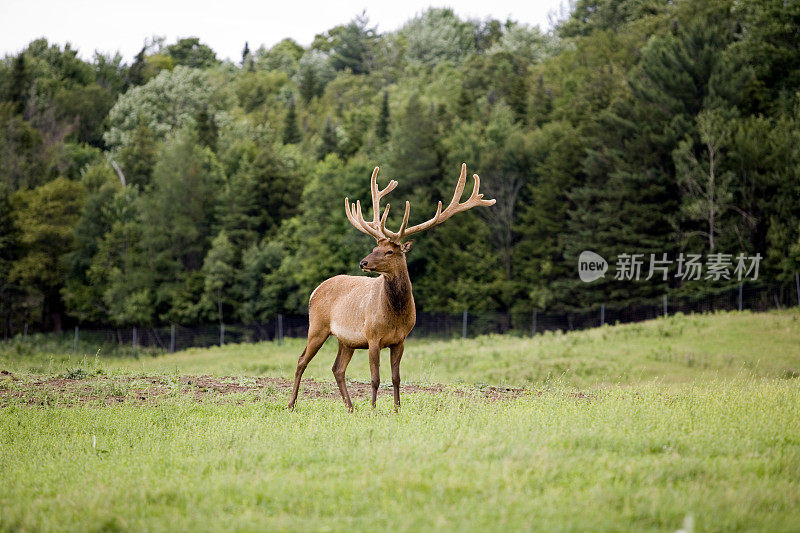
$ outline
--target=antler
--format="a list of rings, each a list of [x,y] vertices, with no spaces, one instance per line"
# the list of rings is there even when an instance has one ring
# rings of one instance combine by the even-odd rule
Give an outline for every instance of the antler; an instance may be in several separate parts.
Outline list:
[[[377,184],[377,175],[380,167],[375,167],[371,179],[371,189],[373,204],[373,220],[368,223],[363,217],[359,200],[352,206],[345,197],[345,208],[348,219],[354,227],[378,240],[384,238],[397,243],[401,242],[404,238],[442,223],[458,212],[462,212],[477,206],[490,206],[495,204],[496,200],[483,200],[483,194],[479,193],[480,179],[477,174],[473,174],[474,184],[472,193],[466,202],[460,203],[460,199],[466,183],[466,164],[462,164],[461,173],[452,200],[446,209],[442,212],[442,201],[438,202],[436,214],[427,221],[408,228],[408,222],[410,211],[410,202],[406,201],[403,220],[399,232],[393,232],[385,227],[390,207],[388,203],[381,217],[380,212],[380,199],[391,191],[398,185],[394,179],[383,190],[379,190]]]

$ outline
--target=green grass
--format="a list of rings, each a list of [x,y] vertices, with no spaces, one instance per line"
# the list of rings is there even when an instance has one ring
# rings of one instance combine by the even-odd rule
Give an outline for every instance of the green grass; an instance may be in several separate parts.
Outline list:
[[[402,371],[409,381],[450,383],[443,393],[406,394],[400,414],[392,413],[390,396],[381,396],[375,413],[362,397],[349,415],[339,400],[301,398],[296,412],[285,411],[286,394],[275,390],[196,401],[177,392],[147,405],[106,405],[101,398],[130,392],[124,375],[205,374],[243,376],[290,376],[303,344],[234,346],[155,357],[69,357],[55,352],[22,356],[10,349],[0,355],[0,368],[16,373],[18,381],[0,374],[0,388],[32,387],[45,376],[68,373],[95,388],[99,401],[77,405],[62,394],[43,390],[37,405],[9,396],[0,406],[0,530],[197,530],[204,531],[323,530],[419,530],[674,531],[693,522],[697,531],[796,531],[800,522],[800,380],[800,312],[785,311],[762,314],[738,313],[683,317],[531,339],[491,336],[463,342],[410,341]],[[489,402],[478,393],[475,383],[522,385],[528,390],[520,398]],[[329,381],[334,347],[330,342],[308,370],[317,378]],[[348,375],[366,381],[368,373],[363,354],[355,358]],[[91,381],[99,369],[104,379]]]
[[[712,315],[681,315],[640,323],[606,327],[567,333],[547,333],[531,338],[507,336],[489,336],[466,340],[444,341],[409,338],[401,367],[404,382],[535,386],[554,379],[579,387],[594,387],[602,385],[647,383],[656,380],[673,383],[688,382],[699,378],[766,377],[790,377],[800,372],[800,313],[795,309],[761,314],[746,312],[719,313]],[[207,349],[191,349],[171,355],[129,357],[103,354],[102,346],[85,345],[78,356],[70,355],[71,346],[59,352],[50,347],[42,351],[34,346],[20,351],[13,342],[0,350],[0,367],[13,372],[61,373],[83,366],[114,372],[204,374],[223,376],[293,376],[297,359],[305,344],[303,339],[288,339],[283,346],[272,343],[229,345]],[[336,352],[336,340],[331,337],[306,370],[305,376],[332,382],[331,368]],[[348,378],[364,381],[370,380],[366,351],[358,350],[348,369]],[[383,378],[388,380],[388,350],[383,350]]]

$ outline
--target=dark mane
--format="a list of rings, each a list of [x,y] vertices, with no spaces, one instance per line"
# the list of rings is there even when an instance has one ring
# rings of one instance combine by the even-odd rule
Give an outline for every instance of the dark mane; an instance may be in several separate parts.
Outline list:
[[[393,312],[400,314],[405,310],[409,302],[410,290],[409,283],[400,276],[390,278],[384,276],[384,285],[388,302]]]

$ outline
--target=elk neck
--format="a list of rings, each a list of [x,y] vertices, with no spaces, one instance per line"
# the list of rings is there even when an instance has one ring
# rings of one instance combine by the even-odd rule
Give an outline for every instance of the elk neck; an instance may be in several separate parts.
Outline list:
[[[409,305],[413,305],[412,287],[410,278],[405,261],[402,261],[402,266],[394,271],[390,272],[384,272],[382,275],[383,289],[389,309],[396,314],[402,314],[407,311]]]

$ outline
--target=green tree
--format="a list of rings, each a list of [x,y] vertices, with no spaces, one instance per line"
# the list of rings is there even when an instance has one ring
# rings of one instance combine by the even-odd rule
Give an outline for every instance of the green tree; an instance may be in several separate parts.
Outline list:
[[[259,70],[272,71],[281,71],[290,76],[294,76],[298,68],[298,63],[304,54],[304,48],[290,38],[285,38],[268,50],[261,48],[256,53],[257,58],[256,63]]]
[[[142,235],[142,246],[151,267],[152,277],[150,285],[155,291],[155,306],[160,318],[176,322],[196,320],[200,310],[199,301],[203,288],[201,269],[211,238],[217,210],[218,195],[224,180],[222,169],[212,151],[198,144],[197,134],[192,129],[184,129],[169,139],[159,151],[152,178],[152,186],[142,198],[141,205],[143,226]]]
[[[320,160],[325,159],[326,156],[331,153],[339,153],[339,139],[337,133],[337,128],[333,124],[329,117],[326,117],[325,124],[321,136],[321,143],[318,152],[318,157]]]
[[[14,104],[13,110],[17,113],[21,113],[25,110],[30,86],[30,81],[24,52],[17,55],[14,60],[12,69],[8,100]]]
[[[399,33],[406,41],[406,58],[411,62],[415,62],[429,66],[433,66],[443,61],[449,61],[454,64],[460,64],[474,49],[474,28],[472,24],[460,20],[452,9],[430,8],[424,12],[408,22],[400,29]]]
[[[216,55],[212,49],[206,45],[201,43],[198,37],[180,38],[176,43],[166,47],[166,53],[174,60],[176,64],[186,66],[192,68],[206,68],[214,66],[218,63]]]
[[[321,96],[325,88],[336,76],[336,72],[328,56],[316,50],[310,50],[303,54],[298,62],[297,71],[294,76],[294,80],[297,85],[301,96],[306,103],[310,102],[312,98]]]
[[[218,128],[214,116],[210,114],[207,108],[204,108],[199,111],[197,118],[197,130],[199,143],[203,146],[207,147],[213,151],[216,151],[218,135]]]
[[[361,74],[368,73],[370,69],[370,58],[371,50],[377,37],[375,28],[370,28],[368,16],[363,12],[346,25],[335,27],[328,32],[330,41],[329,50],[331,64],[335,70],[343,70],[348,69],[355,74]]]
[[[143,189],[149,185],[158,150],[158,146],[152,135],[151,131],[146,122],[140,119],[134,131],[130,142],[122,147],[119,151],[119,162],[124,174],[127,184],[137,186]]]
[[[279,295],[284,292],[288,284],[281,284],[276,274],[279,270],[285,255],[284,245],[277,241],[269,242],[263,241],[259,243],[255,243],[242,252],[242,267],[236,280],[235,293],[242,296],[238,306],[238,315],[241,320],[248,324],[267,321],[279,311],[283,310]],[[268,291],[267,287],[267,277],[272,280]],[[265,298],[264,293],[270,295]]]
[[[389,100],[388,91],[384,91],[379,115],[376,127],[376,136],[381,142],[385,142],[388,138],[389,134],[390,117]]]
[[[578,0],[573,7],[569,17],[558,25],[557,32],[564,37],[587,36],[597,31],[612,30],[619,30],[624,28],[625,24],[638,20],[647,16],[665,12],[670,3],[666,0]]]
[[[727,119],[718,112],[712,111],[702,111],[696,118],[698,132],[703,149],[699,155],[695,150],[695,140],[689,137],[682,141],[674,153],[677,177],[683,191],[682,211],[689,221],[700,222],[700,227],[686,232],[688,238],[697,235],[701,236],[707,245],[709,253],[713,253],[721,235],[732,228],[726,227],[728,211],[735,210],[748,218],[752,218],[742,210],[732,204],[734,174],[729,170],[725,171],[723,165],[724,151],[730,141],[730,131],[726,124]]]
[[[203,263],[202,270],[205,279],[204,284],[203,303],[216,311],[216,317],[220,324],[224,324],[224,308],[237,301],[232,291],[232,287],[234,287],[237,273],[234,263],[236,259],[236,250],[223,230],[212,241]]]
[[[288,106],[288,110],[286,114],[283,135],[283,140],[284,144],[295,144],[302,141],[302,136],[298,127],[297,122],[296,106],[293,98],[290,98]]]
[[[84,197],[84,187],[80,184],[61,177],[34,189],[18,191],[13,197],[12,204],[15,215],[15,224],[20,236],[21,252],[19,258],[13,263],[10,274],[10,280],[24,287],[27,294],[26,304],[31,312],[41,321],[47,321],[59,332],[64,307],[59,294],[67,273],[64,258],[74,247],[74,227],[80,216]]]
[[[53,162],[53,153],[48,150],[41,132],[33,127],[19,115],[13,111],[14,106],[6,103],[0,105],[0,161],[0,182],[12,191],[23,188],[34,187],[41,184],[48,178]]]
[[[15,214],[12,210],[11,197],[8,188],[0,184],[0,318],[3,324],[4,336],[6,336],[11,326],[11,322],[18,300],[18,287],[11,279],[11,272],[13,264],[19,254],[19,232],[15,223]]]
[[[121,183],[107,162],[92,164],[84,170],[81,180],[85,190],[85,201],[81,210],[81,214],[74,227],[74,237],[75,247],[65,258],[68,269],[66,281],[61,293],[69,314],[83,321],[105,322],[110,318],[103,293],[106,287],[104,283],[96,283],[90,276],[90,270],[104,238],[115,220],[114,211],[108,208],[114,201],[116,196],[122,189]]]
[[[205,109],[212,114],[218,104],[209,88],[207,75],[201,70],[180,66],[171,71],[164,70],[157,76],[142,86],[132,88],[118,99],[108,114],[109,128],[104,135],[105,142],[112,147],[121,148],[131,143],[137,128],[142,122],[147,126],[155,140],[162,140],[171,132],[191,124],[196,124],[198,115]]]
[[[254,66],[254,63],[251,51],[249,47],[249,43],[245,41],[245,45],[242,52],[242,59],[241,66],[249,70],[253,70]]]
[[[389,170],[393,175],[403,176],[404,187],[408,187],[413,191],[428,196],[432,189],[432,185],[441,174],[435,125],[430,111],[425,108],[417,96],[413,95],[406,106],[403,115],[396,120],[396,127],[392,129],[390,144],[391,150],[389,157]]]

